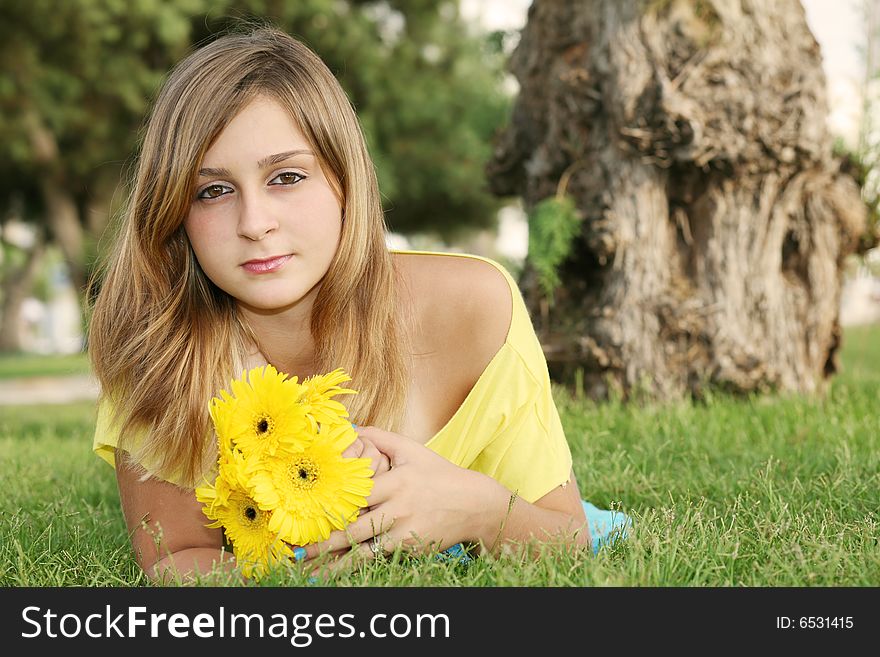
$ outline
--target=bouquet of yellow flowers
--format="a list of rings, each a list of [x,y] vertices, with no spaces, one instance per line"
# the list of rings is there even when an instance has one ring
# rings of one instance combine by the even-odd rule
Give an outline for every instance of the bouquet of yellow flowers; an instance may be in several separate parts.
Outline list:
[[[369,458],[343,458],[342,453],[357,439],[345,406],[331,397],[357,392],[339,385],[352,379],[340,369],[299,382],[269,366],[255,368],[231,383],[231,393],[224,390],[210,401],[210,413],[218,441],[218,467],[214,482],[195,489],[197,500],[203,504],[203,513],[213,521],[208,527],[223,527],[244,576],[258,578],[273,566],[292,557],[292,547],[325,540],[333,530],[345,528],[365,505],[373,484]]]

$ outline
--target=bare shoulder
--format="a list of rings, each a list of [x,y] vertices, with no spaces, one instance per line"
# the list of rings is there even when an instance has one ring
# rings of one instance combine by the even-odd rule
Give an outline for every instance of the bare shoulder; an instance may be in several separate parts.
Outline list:
[[[512,316],[512,292],[504,274],[491,263],[476,258],[426,254],[396,253],[394,259],[404,303],[410,310],[413,332],[413,381],[407,416],[406,433],[425,443],[441,429],[461,406],[489,364],[506,342]]]
[[[428,333],[438,332],[455,341],[459,348],[465,343],[473,346],[467,350],[472,355],[488,362],[506,340],[510,325],[512,312],[512,296],[510,284],[500,269],[490,262],[466,256],[419,254],[395,254],[398,267],[412,295],[413,305]]]

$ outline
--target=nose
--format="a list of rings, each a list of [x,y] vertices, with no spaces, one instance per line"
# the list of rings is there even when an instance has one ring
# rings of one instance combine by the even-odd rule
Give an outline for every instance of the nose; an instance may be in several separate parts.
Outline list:
[[[238,223],[238,235],[253,241],[258,241],[274,230],[278,228],[279,224],[273,213],[269,204],[261,201],[256,194],[246,195],[242,193],[240,197],[240,213]]]

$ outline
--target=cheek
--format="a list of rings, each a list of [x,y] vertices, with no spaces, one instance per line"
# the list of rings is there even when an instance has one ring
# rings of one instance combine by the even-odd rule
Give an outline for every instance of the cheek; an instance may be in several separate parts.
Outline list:
[[[222,245],[229,241],[221,235],[217,223],[202,220],[191,217],[184,221],[184,228],[197,260],[204,271],[210,276],[213,268],[211,263],[221,258]]]
[[[309,241],[313,246],[322,245],[332,245],[337,242],[341,234],[341,223],[337,219],[330,217],[323,217],[320,221],[303,222],[301,225],[295,228],[295,233],[299,239]]]
[[[184,229],[195,251],[209,251],[226,241],[226,237],[223,230],[224,222],[218,221],[216,217],[212,217],[208,215],[191,214],[184,222]]]
[[[325,244],[337,242],[341,234],[341,207],[334,196],[328,194],[323,197],[314,200],[307,211],[296,214],[292,224],[295,232],[302,236],[308,235],[313,239]]]

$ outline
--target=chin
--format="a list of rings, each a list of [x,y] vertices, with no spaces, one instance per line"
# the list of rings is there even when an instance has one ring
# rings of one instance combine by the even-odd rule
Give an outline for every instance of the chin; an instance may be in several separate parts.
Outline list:
[[[304,299],[301,297],[293,297],[288,296],[281,298],[268,299],[264,298],[251,300],[245,299],[240,301],[244,305],[258,311],[269,312],[286,310],[295,306]]]
[[[309,290],[303,289],[291,289],[292,286],[287,286],[286,289],[274,294],[268,293],[239,297],[239,302],[244,305],[255,310],[264,312],[281,311],[292,308],[310,296]]]

